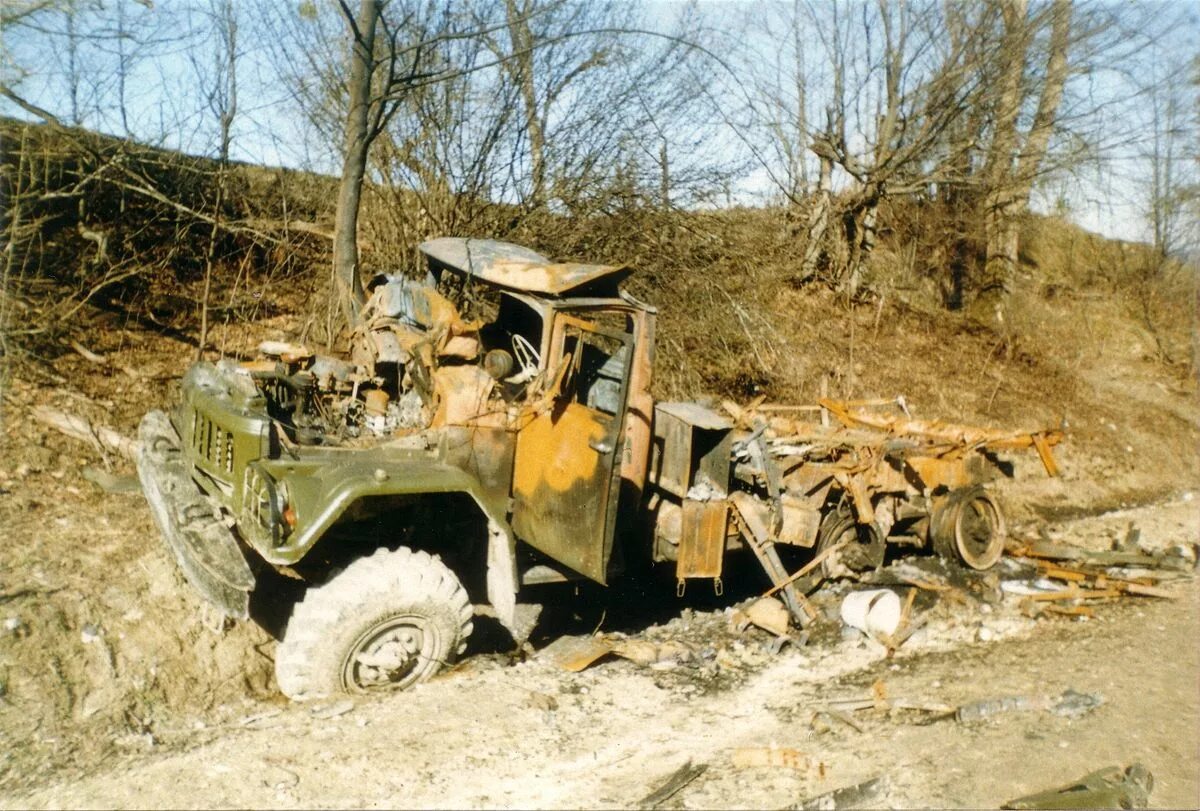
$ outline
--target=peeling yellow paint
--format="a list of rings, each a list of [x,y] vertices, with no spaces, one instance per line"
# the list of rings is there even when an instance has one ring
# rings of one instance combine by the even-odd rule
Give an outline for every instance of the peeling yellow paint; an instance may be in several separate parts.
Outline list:
[[[607,430],[604,416],[576,403],[568,403],[555,420],[553,413],[543,414],[532,421],[521,433],[518,439],[514,474],[514,492],[523,496],[530,496],[543,484],[555,492],[562,493],[594,478],[601,455],[586,448],[587,442],[597,442],[605,437]]]

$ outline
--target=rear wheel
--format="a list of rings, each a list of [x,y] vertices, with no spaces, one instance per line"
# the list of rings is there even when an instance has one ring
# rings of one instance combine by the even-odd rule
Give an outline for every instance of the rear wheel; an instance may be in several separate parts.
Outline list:
[[[971,569],[982,571],[995,565],[1003,554],[1006,535],[1005,521],[999,506],[993,497],[980,486],[953,491],[940,506],[935,509],[931,522],[931,533],[934,550],[944,558],[957,559]]]
[[[382,549],[353,562],[324,584],[311,588],[295,607],[277,652],[275,673],[282,693],[297,701],[343,692],[356,693],[404,689],[431,677],[465,649],[465,641],[472,629],[472,607],[460,580],[435,556],[404,548],[393,550]]]
[[[841,547],[824,557],[820,567],[822,573],[826,579],[855,578],[859,574],[876,568],[883,560],[884,542],[874,525],[858,523],[848,505],[842,504],[825,515],[821,522],[815,552],[819,554],[834,546]]]

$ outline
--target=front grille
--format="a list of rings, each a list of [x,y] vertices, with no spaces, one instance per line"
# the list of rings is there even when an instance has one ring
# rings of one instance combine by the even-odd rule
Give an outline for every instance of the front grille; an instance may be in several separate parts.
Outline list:
[[[234,469],[234,445],[232,432],[225,430],[198,411],[194,411],[192,437],[193,448],[197,455],[217,471],[232,474]]]

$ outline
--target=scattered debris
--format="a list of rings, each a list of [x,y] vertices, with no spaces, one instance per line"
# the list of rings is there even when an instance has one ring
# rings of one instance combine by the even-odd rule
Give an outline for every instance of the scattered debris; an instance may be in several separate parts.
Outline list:
[[[1002,714],[1038,711],[1049,711],[1055,714],[1071,718],[1077,718],[1104,704],[1102,695],[1085,693],[1069,689],[1058,695],[1042,697],[1030,696],[1011,696],[977,701],[962,705],[957,711],[956,718],[961,723],[975,723]]]
[[[239,722],[239,726],[246,727],[258,727],[262,722],[279,717],[283,711],[277,708],[273,708],[245,717]]]
[[[1124,809],[1147,808],[1154,783],[1152,774],[1141,763],[1135,763],[1123,770],[1117,766],[1101,769],[1063,787],[1025,796],[1007,802],[1001,807],[1005,809],[1071,809],[1080,808],[1103,809]]]
[[[663,785],[645,797],[638,803],[639,807],[653,809],[660,805],[705,772],[707,768],[706,764],[695,765],[689,760],[673,773]]]
[[[1121,592],[1136,595],[1173,599],[1174,595],[1167,590],[1153,586],[1144,579],[1121,577],[1108,574],[1095,572],[1080,568],[1069,568],[1039,561],[1037,570],[1046,578],[1059,580],[1102,592]]]
[[[695,653],[689,645],[676,641],[652,642],[647,640],[631,639],[623,639],[615,642],[613,646],[613,654],[640,665],[655,668],[669,667],[685,663],[693,659]]]
[[[31,415],[40,422],[70,437],[90,443],[99,452],[114,452],[131,461],[136,461],[139,443],[106,426],[94,426],[87,419],[43,406],[36,406]]]
[[[542,649],[540,656],[557,668],[570,672],[580,672],[610,653],[642,666],[653,667],[664,665],[671,666],[691,660],[696,652],[689,646],[681,642],[671,641],[656,642],[642,639],[615,638],[602,635],[595,636],[561,637]]]
[[[810,721],[810,727],[816,735],[831,731],[832,727],[831,721],[836,720],[850,727],[861,734],[863,727],[846,712],[832,708],[826,708],[814,712]]]
[[[958,708],[954,706],[926,701],[889,697],[885,682],[878,681],[873,684],[870,695],[833,699],[827,702],[829,712],[854,712],[864,710],[873,710],[894,714],[904,711],[921,713],[926,721],[933,721],[953,716]]]
[[[540,651],[539,656],[557,668],[570,672],[580,672],[598,660],[611,653],[613,649],[610,641],[601,636],[564,636],[555,640]]]
[[[339,717],[348,713],[354,709],[355,703],[349,698],[329,704],[320,705],[310,710],[310,715],[319,720],[328,720]]]
[[[84,466],[80,471],[80,475],[85,479],[95,484],[107,493],[123,493],[140,491],[141,485],[135,475],[116,475],[92,466]]]
[[[906,598],[897,627],[892,633],[885,636],[881,640],[887,646],[889,658],[900,647],[917,631],[926,624],[929,618],[928,612],[914,619],[912,615],[912,607],[916,597],[917,589],[911,589]]]
[[[1077,718],[1104,704],[1103,696],[1097,693],[1082,693],[1069,688],[1061,694],[1058,701],[1050,708],[1052,712],[1058,715],[1070,718]]]
[[[1043,530],[1043,539],[1014,545],[1009,548],[1009,553],[1018,557],[1055,561],[1069,561],[1074,563],[1105,567],[1116,566],[1185,570],[1193,567],[1184,557],[1166,554],[1148,554],[1144,552],[1114,551],[1098,552],[1052,541],[1046,537]]]
[[[793,748],[761,747],[742,747],[734,750],[731,757],[732,765],[737,768],[756,768],[760,767],[783,768],[805,771],[810,770],[815,765],[819,772],[824,773],[824,763],[815,764],[809,756]]]
[[[752,624],[777,636],[784,636],[788,635],[789,616],[786,608],[778,599],[771,597],[764,597],[756,600],[744,609],[734,612],[732,619],[735,628],[739,633],[745,630],[748,625]]]
[[[789,808],[795,811],[840,811],[844,809],[863,808],[880,804],[889,787],[889,779],[885,776],[881,776],[863,782],[824,793],[802,801]]]
[[[91,644],[100,640],[103,632],[96,626],[92,624],[85,624],[81,630],[81,641],[85,644]]]

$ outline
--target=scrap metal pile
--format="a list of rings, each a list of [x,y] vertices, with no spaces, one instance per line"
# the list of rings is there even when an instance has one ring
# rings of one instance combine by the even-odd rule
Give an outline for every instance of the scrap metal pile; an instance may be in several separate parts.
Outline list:
[[[888,544],[928,547],[977,571],[994,567],[1004,550],[1007,530],[1001,506],[984,486],[1005,468],[999,452],[1032,448],[1039,455],[1048,476],[1059,475],[1052,448],[1062,440],[1061,430],[1008,432],[913,418],[903,397],[892,400],[840,401],[824,398],[815,406],[766,405],[762,398],[742,407],[728,400],[721,404],[730,419],[722,423],[711,418],[703,427],[729,430],[732,490],[727,496],[699,475],[685,496],[685,504],[727,499],[732,531],[756,554],[794,619],[803,627],[815,615],[803,596],[826,578],[856,577],[882,566]],[[778,546],[813,548],[813,558],[799,570],[789,574],[780,557]],[[681,553],[680,576],[698,576],[704,567]],[[684,415],[684,403],[659,406],[671,416]]]

